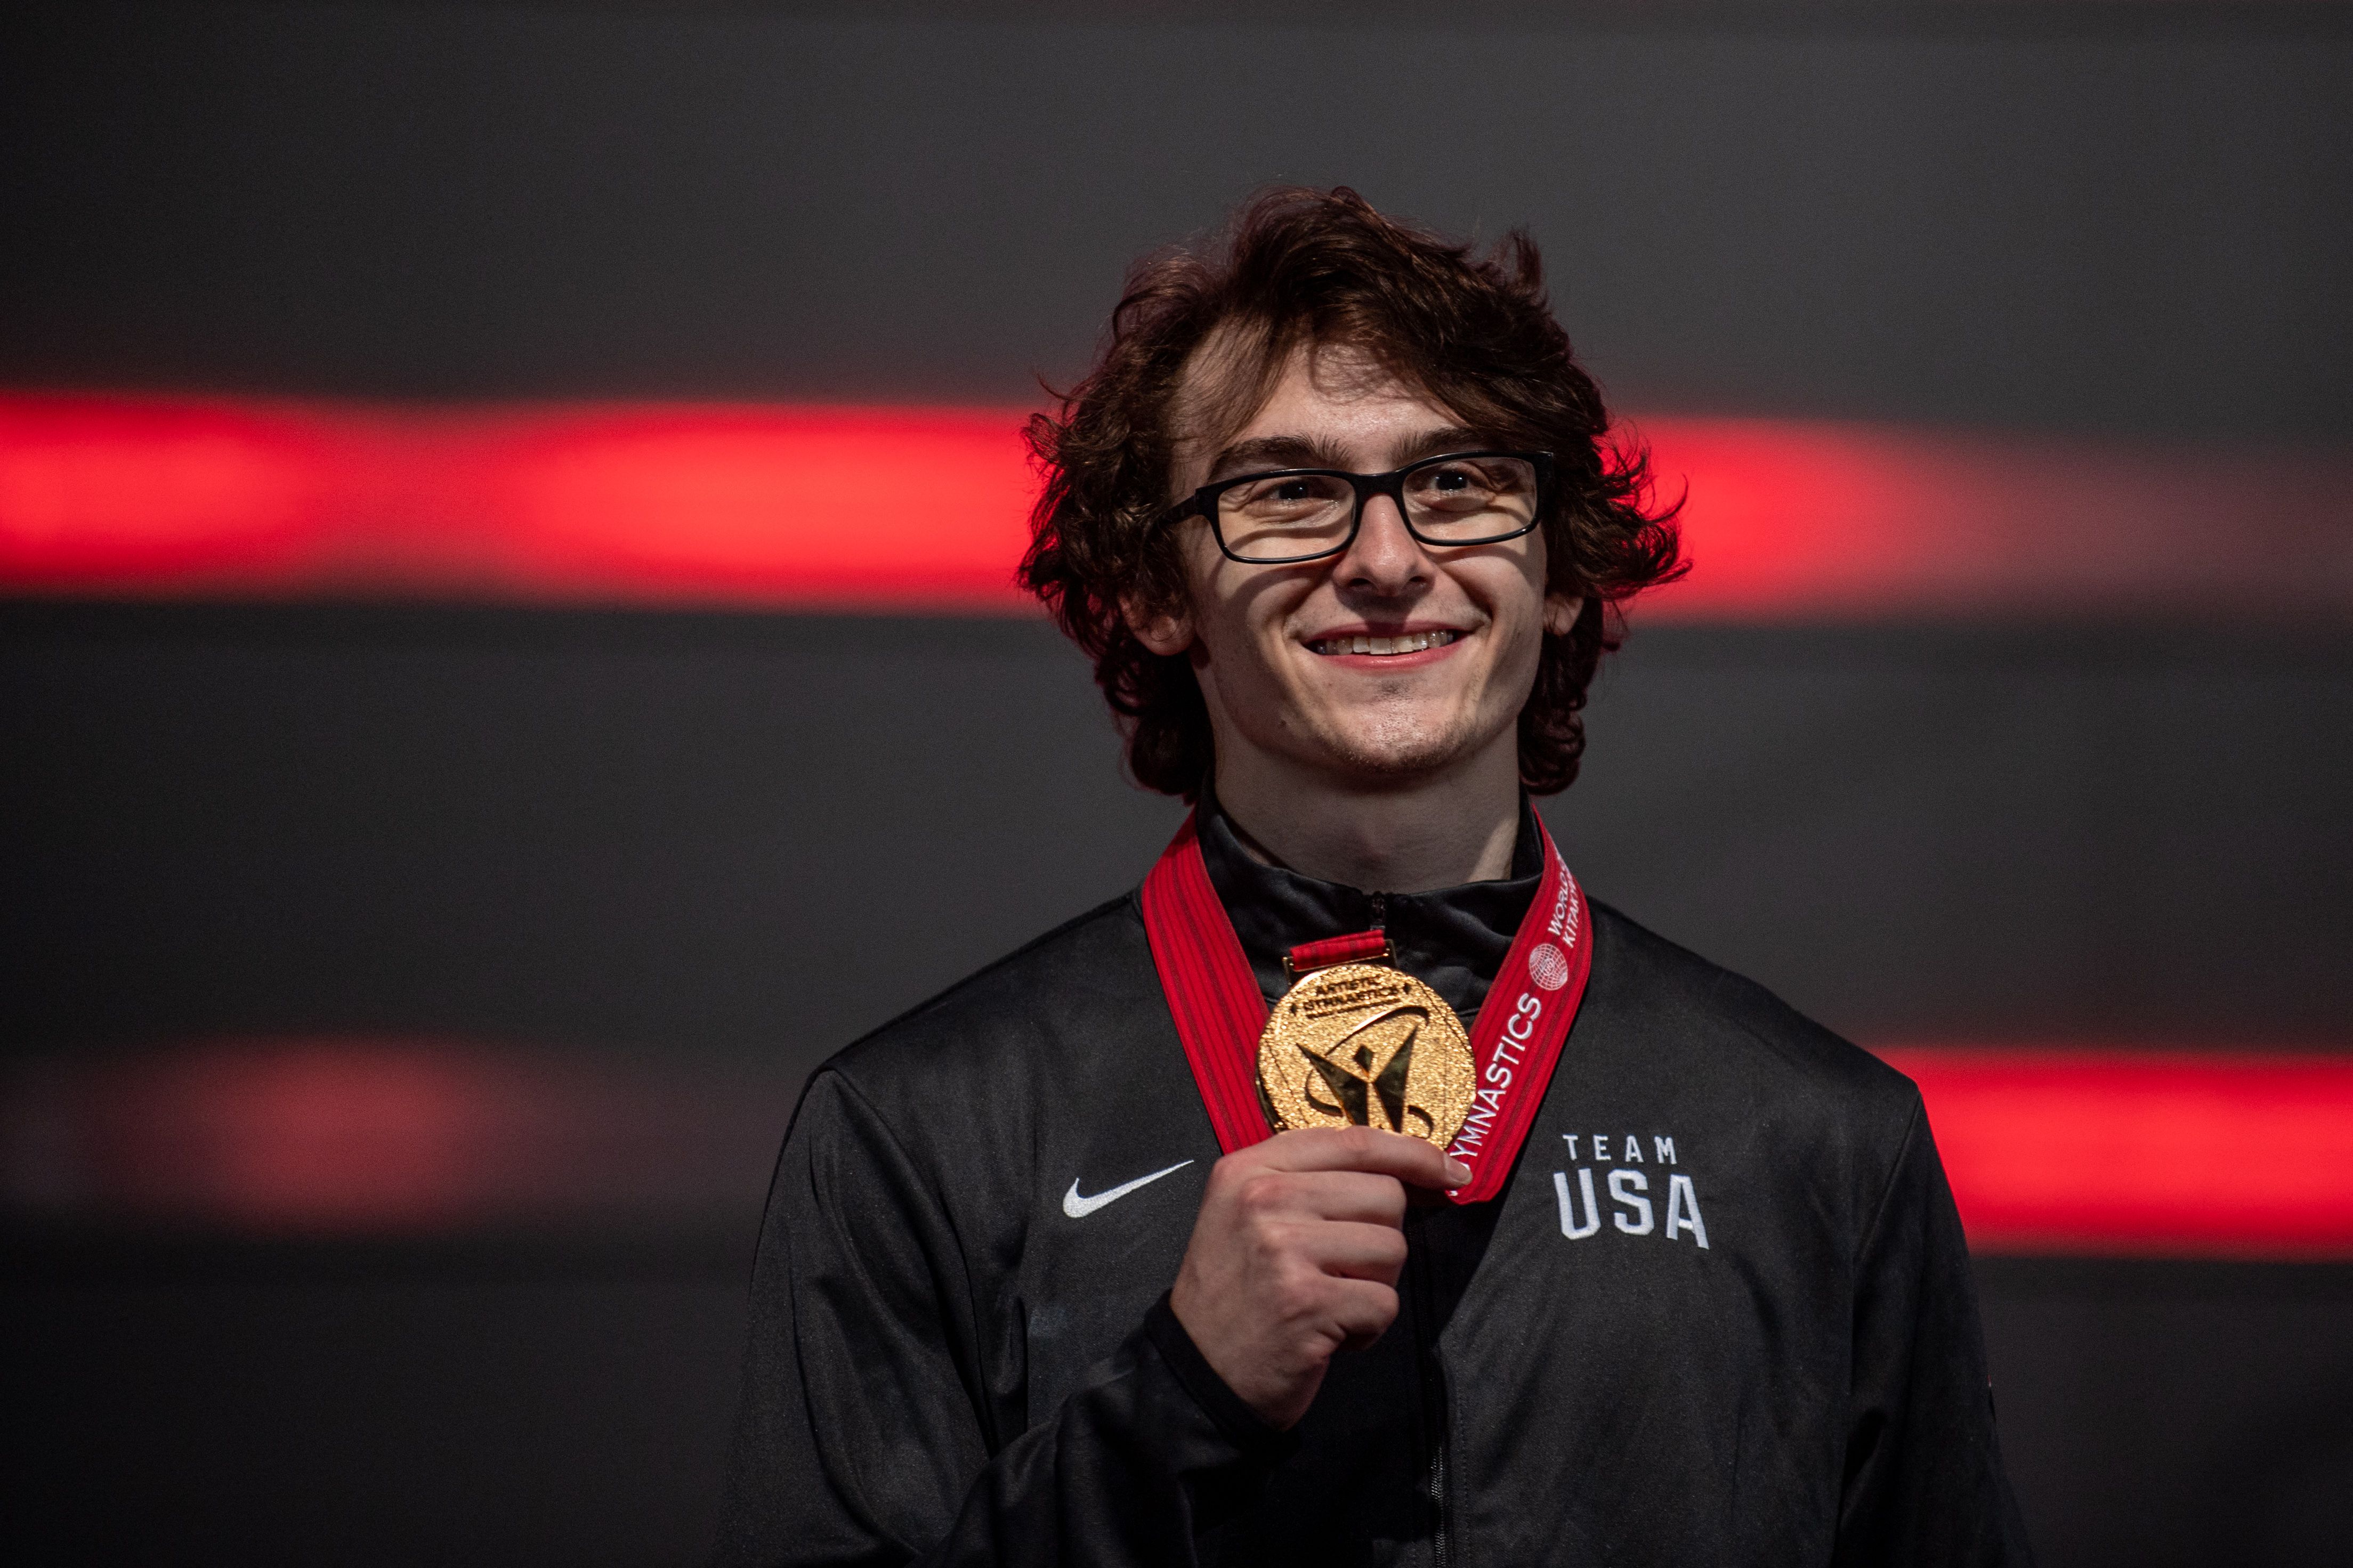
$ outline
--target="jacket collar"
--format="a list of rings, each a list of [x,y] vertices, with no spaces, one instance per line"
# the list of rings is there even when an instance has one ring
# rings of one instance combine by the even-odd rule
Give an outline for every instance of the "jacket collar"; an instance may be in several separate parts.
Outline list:
[[[1503,963],[1540,882],[1543,854],[1531,805],[1525,795],[1510,877],[1412,894],[1381,893],[1316,879],[1260,860],[1246,848],[1211,795],[1204,791],[1198,809],[1199,840],[1207,871],[1228,912],[1261,990],[1270,1003],[1290,988],[1282,961],[1293,945],[1381,926],[1388,931],[1398,965],[1433,987],[1468,1024]]]

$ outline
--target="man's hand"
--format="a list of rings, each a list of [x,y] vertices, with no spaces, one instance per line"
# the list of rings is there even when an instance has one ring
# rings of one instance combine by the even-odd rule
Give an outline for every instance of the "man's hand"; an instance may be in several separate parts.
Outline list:
[[[1366,1128],[1292,1131],[1225,1156],[1213,1168],[1171,1299],[1172,1310],[1212,1367],[1240,1397],[1280,1430],[1296,1425],[1314,1400],[1335,1351],[1367,1347],[1385,1331],[1399,1310],[1395,1286],[1408,1252],[1402,1228],[1409,1184],[1443,1190],[1468,1182],[1469,1171],[1421,1140]]]

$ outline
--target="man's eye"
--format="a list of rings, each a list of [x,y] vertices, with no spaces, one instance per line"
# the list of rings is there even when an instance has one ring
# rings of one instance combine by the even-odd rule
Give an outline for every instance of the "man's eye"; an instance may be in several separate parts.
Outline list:
[[[1258,515],[1284,514],[1317,511],[1332,507],[1344,487],[1324,477],[1274,478],[1240,486],[1227,492],[1224,504],[1228,510],[1245,510]]]
[[[1467,465],[1451,465],[1444,468],[1426,471],[1414,477],[1414,489],[1430,499],[1455,501],[1491,494],[1496,487],[1484,473]]]

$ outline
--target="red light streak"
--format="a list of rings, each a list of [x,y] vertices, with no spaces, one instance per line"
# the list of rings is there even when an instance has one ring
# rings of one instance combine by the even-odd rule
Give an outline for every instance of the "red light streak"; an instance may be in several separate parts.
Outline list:
[[[1695,569],[1655,602],[1658,616],[1766,620],[1844,616],[2160,611],[2342,614],[2353,601],[2353,453],[2258,450],[2237,445],[2105,441],[1824,422],[1685,419],[1638,422],[1651,439],[1663,494],[1687,483],[1686,537]]]
[[[196,582],[279,570],[325,527],[338,465],[348,458],[311,420],[279,417],[230,405],[17,397],[0,399],[0,579],[17,585]]]
[[[443,1041],[336,1037],[201,1041],[125,1055],[17,1064],[0,1077],[0,1214],[215,1228],[253,1235],[415,1235],[526,1225],[699,1225],[756,1205],[798,1082],[762,1065],[652,1063]]]
[[[794,608],[1022,612],[1013,584],[1035,486],[1018,435],[1021,414],[1005,410],[597,405],[420,412],[0,396],[0,587],[24,592],[138,596],[383,595],[522,601],[744,605]]]
[[[753,1212],[797,1086],[778,1078],[391,1039],[290,1039],[201,1044],[84,1064],[60,1060],[0,1087],[0,1210],[211,1226],[257,1234],[417,1234],[513,1223],[704,1223],[712,1213]],[[1905,1048],[1880,1053],[1917,1083],[1975,1252],[2269,1259],[2353,1258],[2353,1057],[1967,1047]]]
[[[19,395],[0,396],[0,591],[110,596],[376,596],[931,612],[1029,613],[1012,583],[1034,487],[1013,409],[584,405],[434,409]],[[2019,437],[1820,422],[1666,419],[1641,420],[1665,495],[1682,494],[1694,574],[1645,606],[1661,619],[2149,610],[2339,613],[2353,605],[2353,455]]]
[[[1966,1047],[1890,1050],[1880,1054],[1918,1082],[1972,1249],[1986,1252],[2285,1258],[2353,1257],[2353,1058]]]
[[[498,519],[533,580],[560,593],[634,584],[656,595],[700,593],[809,602],[982,605],[1013,600],[1012,572],[1027,542],[1027,513],[1036,488],[1018,437],[1019,415],[970,411],[819,410],[621,411],[520,425],[507,440],[485,443],[482,516]]]
[[[396,1043],[330,1039],[192,1047],[97,1066],[45,1109],[60,1120],[77,1199],[121,1214],[266,1232],[358,1232],[430,1230],[482,1217],[502,1174],[497,1151],[528,1131],[522,1119],[530,1103],[513,1072],[491,1059]]]

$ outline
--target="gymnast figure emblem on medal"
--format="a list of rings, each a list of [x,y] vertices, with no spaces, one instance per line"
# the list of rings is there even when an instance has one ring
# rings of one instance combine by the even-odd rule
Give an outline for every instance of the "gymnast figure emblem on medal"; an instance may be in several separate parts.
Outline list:
[[[1274,1005],[1260,1042],[1257,1078],[1276,1130],[1366,1125],[1421,1139],[1444,1151],[1451,1142],[1472,1106],[1476,1069],[1467,1037],[1452,1008],[1429,985],[1400,970],[1377,963],[1348,963],[1310,971]]]

